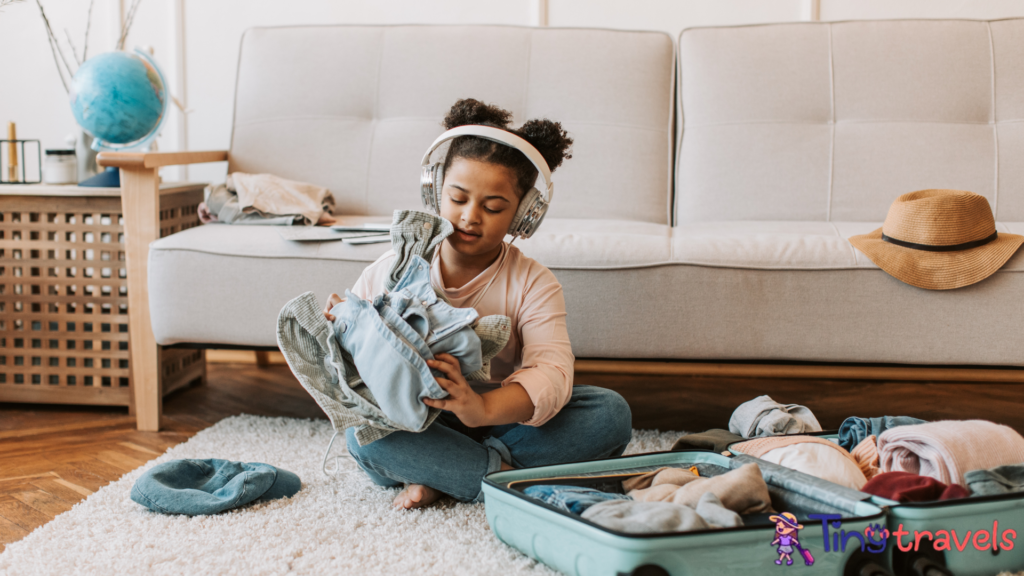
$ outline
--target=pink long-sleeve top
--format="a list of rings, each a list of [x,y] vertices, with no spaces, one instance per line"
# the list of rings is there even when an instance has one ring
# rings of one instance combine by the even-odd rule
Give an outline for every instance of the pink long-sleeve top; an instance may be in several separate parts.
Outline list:
[[[474,307],[481,316],[500,314],[510,317],[512,333],[506,346],[491,362],[491,387],[520,383],[527,392],[535,407],[533,416],[522,424],[540,426],[555,416],[568,401],[572,392],[574,359],[566,327],[566,314],[562,288],[551,271],[534,260],[525,256],[514,246],[503,244],[502,254],[486,269],[462,287],[448,288],[444,284],[440,270],[440,256],[435,257],[431,265],[431,280],[434,287],[441,290],[455,307],[467,307],[475,301]],[[364,270],[351,291],[362,298],[371,299],[383,292],[387,274],[397,254],[390,250]],[[493,283],[477,301],[479,294],[494,277]]]

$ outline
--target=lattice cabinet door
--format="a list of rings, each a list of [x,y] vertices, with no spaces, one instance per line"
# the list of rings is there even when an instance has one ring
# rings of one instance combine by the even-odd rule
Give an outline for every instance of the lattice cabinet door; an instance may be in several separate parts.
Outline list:
[[[0,197],[0,401],[131,406],[131,384],[127,274],[120,198],[115,195],[93,196],[66,196],[4,195]],[[199,224],[195,209],[202,200],[202,189],[161,194],[161,236],[174,233]],[[162,350],[163,386],[165,394],[203,376],[205,368],[202,350]]]

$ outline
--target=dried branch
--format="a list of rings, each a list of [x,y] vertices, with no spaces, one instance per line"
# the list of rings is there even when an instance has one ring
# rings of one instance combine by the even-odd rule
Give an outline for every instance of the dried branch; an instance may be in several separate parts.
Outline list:
[[[69,32],[66,27],[64,30],[69,45],[77,65],[80,66],[83,61],[78,56],[77,51],[73,42]]]
[[[69,76],[73,78],[73,73],[61,49],[53,32],[40,0],[35,0],[40,10],[48,36],[51,48],[58,71],[60,77],[66,91],[69,92],[68,83],[64,76],[65,69]],[[61,61],[64,65],[64,69],[61,69]]]
[[[133,0],[122,26],[121,34],[116,47],[117,50],[124,50],[124,45],[134,20],[135,15],[139,4],[141,0]]]
[[[94,4],[94,0],[90,0],[90,2],[86,22],[86,26],[83,50],[82,59],[83,63],[87,58],[89,38],[89,34],[91,26],[91,16]]]

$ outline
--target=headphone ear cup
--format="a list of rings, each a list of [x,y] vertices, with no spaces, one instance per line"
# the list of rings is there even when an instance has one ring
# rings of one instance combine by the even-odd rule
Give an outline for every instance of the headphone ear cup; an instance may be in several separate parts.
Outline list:
[[[507,233],[515,237],[530,238],[539,226],[547,210],[547,204],[538,188],[532,188],[523,197]]]
[[[442,192],[444,177],[444,167],[443,163],[435,163],[433,172],[434,176],[433,193],[433,207],[435,214],[440,215],[441,209]]]
[[[434,196],[434,165],[424,165],[421,169],[421,177],[420,181],[421,187],[421,202],[425,210],[431,210]]]

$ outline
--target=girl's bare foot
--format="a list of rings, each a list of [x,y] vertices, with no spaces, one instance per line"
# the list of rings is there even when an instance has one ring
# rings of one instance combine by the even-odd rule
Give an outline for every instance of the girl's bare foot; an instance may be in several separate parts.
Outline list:
[[[410,484],[397,496],[393,502],[393,506],[397,508],[412,509],[426,506],[436,501],[442,497],[443,493],[427,486],[419,484]]]

